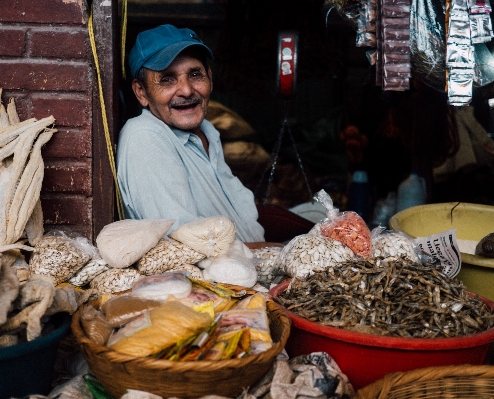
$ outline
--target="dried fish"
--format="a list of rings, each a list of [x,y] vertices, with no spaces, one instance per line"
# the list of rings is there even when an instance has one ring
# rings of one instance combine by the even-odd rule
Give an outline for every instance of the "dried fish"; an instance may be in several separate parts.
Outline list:
[[[324,270],[314,270],[312,274],[304,277],[297,277],[292,280],[290,289],[280,293],[275,300],[292,312],[307,319],[324,325],[387,336],[430,338],[439,337],[455,337],[477,333],[494,327],[494,314],[490,308],[475,295],[469,294],[460,280],[448,277],[431,264],[423,264],[399,257],[378,258],[354,259],[340,263]]]

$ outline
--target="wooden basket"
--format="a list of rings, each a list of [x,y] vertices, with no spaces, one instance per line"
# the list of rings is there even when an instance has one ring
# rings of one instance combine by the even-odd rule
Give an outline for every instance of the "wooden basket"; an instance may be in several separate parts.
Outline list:
[[[100,298],[84,305],[73,315],[71,327],[74,335],[92,372],[109,393],[118,399],[129,389],[141,390],[159,395],[163,397],[195,398],[210,394],[232,397],[240,395],[243,391],[263,377],[273,365],[276,357],[283,349],[289,336],[291,321],[287,315],[276,305],[272,299],[268,299],[267,306],[271,334],[274,344],[269,350],[261,353],[243,358],[217,361],[188,361],[180,362],[142,357],[135,357],[122,354],[103,346],[97,344],[86,336],[81,326],[80,319],[82,309],[86,306],[99,307]]]
[[[494,398],[494,365],[455,365],[446,366],[422,368],[405,372],[390,373],[383,378],[357,391],[356,399],[437,399],[441,398],[456,399],[465,398],[488,399]]]

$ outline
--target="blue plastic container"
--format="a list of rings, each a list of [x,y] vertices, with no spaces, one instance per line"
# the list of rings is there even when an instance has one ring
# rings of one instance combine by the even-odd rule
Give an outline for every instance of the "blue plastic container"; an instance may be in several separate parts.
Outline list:
[[[51,384],[57,353],[59,343],[66,336],[70,330],[71,316],[66,313],[60,313],[53,316],[50,322],[54,322],[55,330],[48,334],[32,341],[23,343],[10,347],[0,349],[0,399],[7,399],[13,397],[20,398],[25,396],[34,394],[47,395],[51,390]]]

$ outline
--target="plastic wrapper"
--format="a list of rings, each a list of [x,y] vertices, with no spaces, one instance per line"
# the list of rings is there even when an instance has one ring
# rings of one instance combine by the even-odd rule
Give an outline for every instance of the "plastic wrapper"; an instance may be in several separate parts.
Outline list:
[[[30,274],[35,274],[48,275],[54,278],[54,284],[57,285],[68,280],[71,277],[97,254],[97,249],[91,244],[87,238],[77,235],[70,236],[69,234],[61,231],[55,230],[44,235],[35,246],[29,261]]]
[[[258,281],[262,284],[270,284],[278,273],[278,269],[276,260],[284,247],[265,247],[259,249],[253,250],[254,256],[254,262],[258,276]]]
[[[100,311],[96,309],[92,306],[84,306],[81,312],[81,325],[86,335],[96,343],[100,345],[106,345],[109,338],[113,331],[113,327],[109,324],[104,314]]]
[[[111,268],[125,268],[130,266],[136,262],[152,248],[156,246],[159,240],[166,234],[173,224],[174,220],[154,219],[150,219],[134,220],[128,219],[111,223],[105,226],[98,235],[96,239],[96,243],[101,256],[108,264]]]
[[[363,218],[356,213],[352,211],[340,213],[338,209],[333,206],[333,202],[330,196],[323,190],[315,194],[315,199],[324,205],[327,211],[327,218],[320,227],[320,231],[322,235],[340,242],[352,250],[355,255],[365,258],[369,257],[371,253],[371,236],[370,231]]]
[[[203,275],[204,279],[218,282],[225,283],[247,287],[253,287],[256,283],[258,278],[252,252],[242,243],[238,240],[237,244],[232,246],[225,255],[207,259],[211,262],[203,269]]]
[[[483,256],[485,257],[494,258],[494,233],[490,233],[482,238],[476,246],[475,249],[475,255]]]
[[[330,10],[334,8],[340,17],[350,26],[355,30],[357,30],[357,26],[360,13],[360,1],[352,0],[324,0],[324,6]]]
[[[475,63],[474,48],[470,45],[466,45],[448,44],[447,49],[446,67],[465,68],[473,68]]]
[[[212,320],[209,314],[197,312],[177,301],[173,301],[165,303],[143,314],[126,325],[111,336],[107,345],[112,349],[120,353],[132,356],[148,356],[153,355],[185,338],[198,333],[203,330],[210,324]]]
[[[194,308],[201,304],[208,303],[212,303],[215,312],[219,312],[229,307],[232,298],[229,296],[223,297],[209,290],[193,284],[192,290],[188,297],[182,299],[178,299],[181,303],[189,307]]]
[[[446,75],[445,66],[446,48],[445,3],[443,0],[439,1],[425,0],[417,0],[410,3],[410,41],[411,67],[417,77],[430,87],[443,92],[446,85]]]
[[[474,70],[467,68],[457,68],[450,70],[448,77],[448,100],[450,104],[457,105],[464,105],[468,104],[471,100],[473,88]]]
[[[387,230],[383,227],[379,226],[372,230],[372,257],[381,257],[385,258],[390,257],[397,257],[412,261],[413,262],[421,262],[416,251],[420,251],[414,243],[412,238],[401,232]]]
[[[481,43],[488,42],[492,39],[493,35],[492,21],[489,14],[472,15],[472,13],[469,17],[470,21],[471,39],[473,43]]]
[[[474,86],[484,86],[494,81],[494,57],[484,43],[482,43],[473,45],[474,49],[475,64],[474,71]]]
[[[319,234],[308,234],[298,236],[294,238],[284,247],[276,261],[276,267],[288,276],[302,278],[311,274],[316,270],[325,270],[329,268],[339,266],[337,264],[357,258],[352,250],[347,246],[336,240],[328,238]]]
[[[163,238],[158,241],[157,245],[144,254],[137,264],[137,268],[140,273],[144,275],[150,275],[163,273],[176,268],[184,264],[193,264],[205,258],[205,256],[184,244],[173,239],[167,238]]]
[[[188,297],[192,290],[192,284],[187,277],[185,272],[178,271],[174,272],[166,272],[162,274],[144,277],[138,280],[132,287],[132,296],[147,299],[151,299],[164,302],[172,295],[176,298],[182,299]]]
[[[229,218],[225,216],[213,216],[215,217],[201,218],[193,221],[181,226],[172,232],[169,236],[174,239],[184,244],[202,254],[208,257],[213,257],[225,254],[234,243],[236,236],[236,227],[233,221]]]
[[[161,305],[161,302],[156,300],[137,297],[130,294],[124,294],[111,297],[101,304],[101,310],[104,314],[109,325],[115,328],[119,328],[146,312]]]
[[[100,294],[105,294],[122,292],[131,289],[133,284],[139,279],[144,277],[134,268],[114,269],[110,268],[109,270],[99,274],[90,281],[89,287],[96,290]]]
[[[249,328],[251,333],[251,340],[268,343],[272,343],[272,338],[270,334],[268,315],[264,309],[257,308],[255,309],[234,309],[226,311],[220,313],[221,317],[218,328],[219,328],[219,340],[230,338],[237,330],[244,328]]]
[[[470,13],[474,14],[485,13],[490,13],[492,10],[492,8],[489,0],[468,0],[468,6],[470,10]]]
[[[261,292],[256,293],[248,296],[239,301],[232,309],[254,309],[258,308],[266,311],[266,304],[267,298],[266,294]]]

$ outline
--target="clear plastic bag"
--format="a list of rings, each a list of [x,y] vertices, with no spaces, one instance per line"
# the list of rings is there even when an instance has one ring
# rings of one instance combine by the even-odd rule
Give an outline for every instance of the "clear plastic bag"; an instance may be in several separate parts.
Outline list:
[[[321,235],[338,241],[350,248],[356,255],[367,259],[371,254],[371,234],[369,229],[363,218],[353,211],[349,211],[340,213],[338,209],[333,206],[333,202],[330,196],[323,190],[316,193],[315,199],[323,204],[327,210],[327,220],[323,221],[320,230]]]
[[[258,277],[252,252],[242,243],[240,242],[241,245],[232,246],[228,252],[224,255],[208,259],[207,265],[203,271],[203,275],[204,279],[218,282],[232,284],[247,287],[253,287],[256,283]]]
[[[71,277],[97,254],[97,249],[91,244],[87,238],[73,233],[68,233],[58,230],[53,230],[43,236],[36,245],[29,261],[30,274],[35,274],[48,275],[54,278],[54,284],[57,285],[68,280]]]
[[[113,327],[108,323],[104,314],[90,305],[83,307],[81,314],[81,325],[83,329],[87,336],[95,342],[100,345],[105,345],[111,335],[113,331]]]
[[[167,301],[170,296],[172,295],[176,298],[180,299],[188,297],[190,295],[192,288],[192,284],[186,275],[186,272],[178,271],[166,272],[162,274],[144,277],[138,280],[132,287],[132,295],[139,298],[152,299],[163,302]]]
[[[225,216],[213,216],[215,217],[200,218],[181,226],[168,235],[174,239],[203,254],[208,257],[220,256],[226,253],[234,243],[236,236],[236,227],[233,221],[229,218]]]
[[[396,231],[386,230],[383,226],[378,226],[372,230],[372,257],[381,257],[385,258],[390,257],[397,257],[409,260],[413,262],[420,262],[417,252],[419,250],[417,245],[413,241],[413,239],[404,233]]]
[[[111,268],[125,268],[132,265],[157,244],[160,239],[166,234],[173,224],[174,220],[154,219],[150,219],[134,220],[128,219],[111,223],[105,226],[98,235],[96,239],[96,244],[101,256],[108,264]]]

